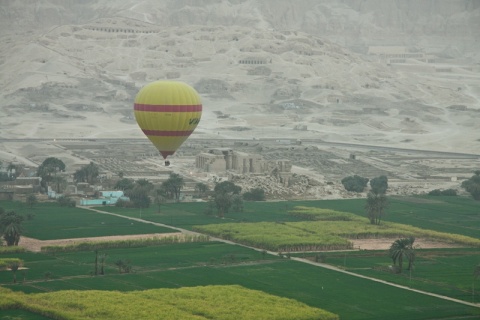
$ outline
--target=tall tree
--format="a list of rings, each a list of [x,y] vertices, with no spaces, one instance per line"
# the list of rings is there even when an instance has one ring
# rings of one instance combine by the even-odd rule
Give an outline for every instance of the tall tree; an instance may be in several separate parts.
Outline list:
[[[476,170],[478,171],[475,171],[473,176],[467,180],[463,181],[461,185],[466,191],[470,193],[472,197],[476,200],[480,200],[480,170]]]
[[[154,187],[152,183],[145,179],[139,179],[134,183],[128,179],[122,179],[124,187],[128,188],[124,190],[126,196],[130,197],[130,200],[134,207],[139,208],[147,208],[151,205],[151,200],[149,195]]]
[[[89,164],[84,166],[76,171],[74,174],[74,180],[77,182],[86,182],[90,184],[94,184],[96,181],[99,175],[99,167],[95,163],[91,162]]]
[[[388,188],[388,178],[384,175],[377,177],[370,180],[371,192],[375,193],[376,194],[385,194]]]
[[[22,224],[24,217],[15,213],[13,210],[8,212],[4,212],[0,214],[0,234],[4,239],[8,247],[9,246],[17,246],[19,242],[23,230],[22,228]]]
[[[137,186],[139,186],[145,188],[149,190],[152,190],[154,188],[153,184],[149,181],[145,179],[140,179],[135,182]]]
[[[184,187],[185,183],[183,177],[182,177],[178,174],[174,173],[170,173],[170,175],[168,179],[162,183],[162,186],[166,192],[169,198],[174,199],[177,201],[180,199],[180,192],[183,187]]]
[[[126,191],[134,188],[135,184],[133,180],[132,179],[124,178],[120,179],[122,180],[117,181],[117,182],[114,187],[115,190],[120,190],[125,192]]]
[[[378,225],[380,224],[382,219],[385,214],[385,211],[388,206],[388,202],[387,197],[383,194],[376,194],[372,192],[369,192],[367,198],[365,206],[365,210],[367,211],[367,215],[369,219],[371,224]]]
[[[151,200],[149,196],[149,189],[146,187],[138,186],[138,185],[131,189],[127,190],[125,194],[129,197],[131,202],[132,202],[134,207],[139,208],[147,208],[151,205]]]
[[[415,252],[413,244],[415,240],[414,236],[407,238],[403,238],[395,240],[389,249],[389,253],[395,266],[398,261],[398,273],[401,273],[403,269],[403,263],[405,257],[409,263],[408,269],[411,270],[415,259]]]
[[[90,162],[85,168],[86,172],[87,182],[91,184],[95,183],[99,175],[100,171],[100,170],[99,166],[92,162]]]
[[[240,195],[242,188],[236,185],[230,181],[224,181],[216,184],[214,190],[214,200],[215,206],[220,217],[224,217],[224,214],[227,213],[233,204],[234,200],[234,195]]]
[[[41,177],[42,179],[41,183],[43,188],[47,188],[52,179],[53,176],[56,176],[57,173],[65,170],[65,163],[59,159],[54,157],[50,157],[46,159],[45,159],[39,167],[38,166],[37,172],[37,176]]]

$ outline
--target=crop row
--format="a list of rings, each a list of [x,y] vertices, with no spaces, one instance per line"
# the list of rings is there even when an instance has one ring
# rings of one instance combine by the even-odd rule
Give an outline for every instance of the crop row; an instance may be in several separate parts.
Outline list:
[[[17,246],[0,246],[0,254],[5,254],[22,253],[26,251],[26,249],[25,248]]]
[[[301,207],[297,212],[313,217],[318,216],[330,217],[332,219],[309,219],[309,221],[277,223],[270,222],[252,223],[233,223],[196,226],[194,230],[247,245],[268,250],[279,251],[306,251],[352,249],[352,244],[348,239],[393,238],[399,238],[413,236],[460,244],[475,247],[480,247],[480,239],[460,235],[439,232],[396,223],[389,223],[385,222],[380,225],[372,225],[367,218],[352,215],[352,219],[338,219],[338,217],[348,217],[348,213],[312,208]]]
[[[359,216],[352,213],[333,210],[333,209],[320,208],[316,208],[301,206],[296,206],[288,213],[291,215],[297,217],[304,220],[312,220],[317,221],[321,220],[336,221],[363,221],[363,218]]]
[[[202,242],[209,241],[209,236],[203,235],[174,235],[176,236],[154,237],[139,239],[118,240],[110,241],[79,242],[79,243],[60,246],[43,246],[41,249],[42,252],[47,253],[71,252],[80,251],[89,251],[102,249],[123,248],[144,247],[179,243]]]
[[[93,290],[89,291],[60,291],[48,293],[26,294],[15,292],[0,288],[0,293],[3,297],[0,302],[0,309],[23,309],[55,319],[103,319],[108,320],[127,319],[261,319],[267,317],[273,319],[305,319],[336,320],[338,316],[321,309],[310,307],[297,301],[268,294],[261,291],[247,289],[240,286],[225,286],[186,287],[177,289],[156,289],[141,291],[126,292]]]
[[[332,234],[313,232],[296,227],[296,223],[283,223],[262,222],[258,223],[237,223],[219,224],[199,226],[194,227],[195,230],[225,239],[235,241],[246,245],[273,251],[306,251],[329,250],[352,249],[352,243],[346,239]]]

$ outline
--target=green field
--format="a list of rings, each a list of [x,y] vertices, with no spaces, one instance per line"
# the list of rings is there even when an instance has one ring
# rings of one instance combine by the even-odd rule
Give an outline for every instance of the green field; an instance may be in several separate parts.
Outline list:
[[[302,302],[309,306],[326,310],[339,315],[343,319],[474,319],[480,318],[480,309],[428,296],[330,270],[283,258],[239,246],[215,242],[202,243],[183,243],[148,247],[107,249],[100,252],[106,254],[105,276],[93,276],[94,264],[94,251],[86,251],[50,254],[40,253],[7,253],[0,256],[23,259],[26,269],[17,271],[18,284],[12,284],[12,271],[0,271],[0,285],[13,290],[29,293],[54,292],[60,290],[112,290],[125,291],[217,285],[235,285]],[[356,251],[336,253],[332,252],[322,253],[326,262],[356,273],[472,302],[473,267],[479,263],[479,249],[460,248],[462,249],[418,250],[418,259],[413,273],[393,274],[386,271],[391,262],[385,251]],[[227,214],[225,219],[204,215],[206,203],[183,203],[162,205],[160,214],[155,207],[143,210],[108,207],[96,208],[129,217],[140,218],[192,230],[197,225],[218,225],[228,223],[243,224],[261,222],[281,226],[293,223],[310,224],[288,213],[297,205],[332,209],[364,216],[364,199],[344,200],[246,203],[244,212]],[[78,208],[61,208],[53,204],[42,204],[30,209],[23,204],[12,202],[0,202],[0,207],[25,214],[34,212],[34,220],[25,222],[25,236],[41,239],[54,239],[125,234],[170,232],[174,230],[128,220]],[[467,198],[451,197],[407,197],[391,199],[385,220],[443,232],[455,233],[480,239],[480,204]],[[120,274],[114,262],[120,259],[130,259],[134,273]],[[314,260],[316,254],[300,253],[299,256]],[[33,319],[28,313],[19,319]],[[475,287],[480,288],[479,279]]]
[[[274,319],[285,320],[293,319],[304,320],[316,319],[321,320],[337,320],[338,316],[320,309],[311,307],[297,301],[272,295],[256,290],[251,290],[238,286],[213,286],[184,287],[176,289],[151,289],[128,292],[92,290],[76,290],[60,291],[25,295],[21,293],[7,292],[0,290],[6,300],[2,303],[6,307],[10,305],[19,305],[57,319],[101,319],[110,320],[123,319],[127,320],[146,319],[163,319],[167,320],[186,319],[200,320],[205,319],[257,319],[266,317]]]
[[[158,213],[156,206],[142,211],[142,218],[149,220],[187,229],[191,229],[196,225],[231,222],[286,222],[303,220],[292,216],[287,213],[297,206],[303,206],[323,208],[353,213],[366,218],[365,205],[365,199],[349,199],[345,200],[286,201],[274,202],[246,202],[243,213],[230,212],[225,215],[225,220],[203,214],[207,205],[206,203],[188,203],[166,204],[162,206],[161,213]],[[480,234],[480,201],[475,201],[471,198],[459,197],[414,196],[410,197],[389,197],[389,206],[386,211],[385,221],[400,223],[436,231],[457,234],[478,238]],[[127,209],[111,207],[98,207],[97,209],[118,213],[127,216],[140,217],[140,209]]]
[[[92,211],[79,208],[60,207],[57,203],[41,203],[36,205],[32,208],[27,207],[24,203],[7,201],[0,201],[0,207],[2,207],[7,211],[12,210],[19,214],[26,216],[29,214],[34,214],[33,220],[27,220],[22,224],[25,236],[41,240],[62,239],[105,236],[141,234],[178,232],[176,230],[128,220],[115,216],[96,213]]]
[[[12,272],[0,272],[0,282],[3,287],[18,291],[33,293],[49,292],[61,290],[116,290],[123,291],[144,290],[158,288],[175,288],[214,285],[239,285],[245,288],[262,291],[277,296],[293,299],[311,306],[329,311],[339,315],[343,319],[442,319],[455,316],[478,317],[480,313],[478,309],[408,291],[325,269],[290,260],[268,255],[264,257],[260,252],[238,246],[234,246],[216,242],[194,243],[131,249],[120,249],[108,250],[106,275],[94,277],[90,275],[94,267],[94,252],[79,252],[60,254],[53,256],[37,253],[27,253],[10,255],[22,259],[27,267],[25,284],[20,270],[17,276],[20,283],[12,284]],[[130,259],[135,272],[128,274],[120,274],[114,264],[116,259]],[[52,276],[47,280],[44,275],[48,270]]]
[[[193,227],[195,231],[207,234],[253,247],[282,252],[301,251],[341,250],[353,249],[352,243],[348,239],[364,239],[387,238],[395,239],[413,236],[438,240],[446,242],[452,242],[466,246],[480,247],[480,239],[428,230],[398,223],[384,222],[380,225],[373,225],[365,218],[352,214],[347,214],[340,212],[336,216],[332,210],[329,214],[324,214],[324,210],[320,210],[316,208],[301,207],[303,216],[309,216],[310,220],[297,222],[284,222],[280,223],[272,222],[211,224]]]
[[[450,248],[446,249],[417,249],[415,264],[413,270],[406,270],[408,263],[404,263],[404,272],[400,274],[392,274],[389,268],[393,263],[388,256],[388,252],[379,250],[375,251],[325,252],[321,254],[322,261],[345,270],[409,287],[470,302],[480,303],[480,289],[476,298],[472,293],[472,286],[474,281],[473,269],[476,265],[480,265],[480,250],[475,248]],[[315,254],[306,254],[309,260],[315,261]],[[305,254],[295,254],[297,256],[305,257]],[[476,280],[478,286],[480,286],[480,280]]]

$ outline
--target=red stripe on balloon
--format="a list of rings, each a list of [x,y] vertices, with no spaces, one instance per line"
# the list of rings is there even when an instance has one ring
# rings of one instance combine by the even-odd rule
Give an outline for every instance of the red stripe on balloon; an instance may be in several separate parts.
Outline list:
[[[135,111],[158,112],[201,112],[202,110],[202,105],[159,105],[139,104],[135,103],[134,105],[134,109]]]
[[[194,130],[186,131],[170,131],[152,130],[142,130],[146,136],[162,136],[166,137],[185,136],[190,136],[193,131]]]

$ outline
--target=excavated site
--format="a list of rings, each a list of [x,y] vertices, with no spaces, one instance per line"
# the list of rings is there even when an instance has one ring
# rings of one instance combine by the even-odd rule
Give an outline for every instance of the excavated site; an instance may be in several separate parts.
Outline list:
[[[383,175],[388,177],[388,196],[424,194],[435,189],[455,189],[461,194],[465,192],[460,186],[462,181],[471,177],[478,168],[480,156],[473,154],[439,152],[325,142],[320,140],[258,139],[253,140],[237,139],[189,139],[170,160],[172,165],[165,167],[163,159],[149,141],[145,139],[104,139],[47,141],[43,140],[3,141],[4,157],[10,156],[14,163],[25,163],[33,166],[40,164],[47,156],[56,156],[66,163],[68,174],[93,161],[101,168],[101,175],[104,179],[104,188],[113,187],[110,185],[122,173],[125,178],[139,179],[143,178],[158,184],[166,180],[171,172],[179,173],[184,177],[186,184],[183,190],[186,193],[194,193],[195,185],[199,182],[206,183],[212,190],[215,182],[227,179],[242,187],[245,192],[257,187],[265,190],[267,200],[332,199],[365,197],[368,188],[362,193],[347,192],[340,181],[346,176],[357,175],[371,179]],[[207,167],[198,166],[198,159],[213,151],[236,153],[239,158],[252,159],[250,164],[252,172],[246,167],[226,168],[224,162],[220,161],[220,165]]]

